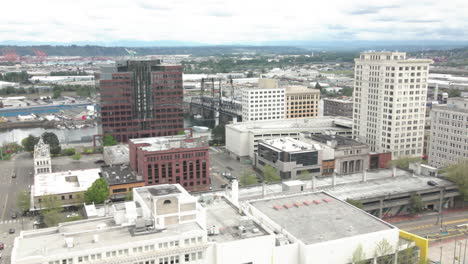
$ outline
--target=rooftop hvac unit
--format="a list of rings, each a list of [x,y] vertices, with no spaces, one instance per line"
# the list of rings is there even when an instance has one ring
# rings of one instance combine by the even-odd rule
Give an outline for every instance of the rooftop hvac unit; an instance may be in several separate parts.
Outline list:
[[[93,237],[93,242],[95,243],[99,242],[99,235],[98,234],[94,234]]]
[[[219,228],[214,225],[212,225],[208,231],[208,234],[211,235],[218,235],[219,233]]]
[[[73,248],[74,246],[74,241],[73,237],[67,237],[66,239],[65,237],[66,246],[69,248]]]

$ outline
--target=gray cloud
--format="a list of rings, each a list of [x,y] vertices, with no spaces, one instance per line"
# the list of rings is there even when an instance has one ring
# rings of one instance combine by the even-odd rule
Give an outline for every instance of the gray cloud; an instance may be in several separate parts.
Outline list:
[[[385,9],[397,8],[400,6],[394,5],[388,5],[386,6],[367,6],[354,9],[351,10],[347,12],[347,14],[354,15],[359,15],[376,14]]]
[[[221,17],[230,17],[234,16],[234,14],[230,12],[222,11],[215,11],[211,12],[208,12],[207,14],[208,16]]]

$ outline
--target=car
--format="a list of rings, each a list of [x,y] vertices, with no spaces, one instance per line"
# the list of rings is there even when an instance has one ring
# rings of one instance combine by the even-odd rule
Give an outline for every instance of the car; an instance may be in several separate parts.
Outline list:
[[[227,184],[221,184],[220,187],[224,189],[225,188],[229,185]]]
[[[15,233],[15,229],[14,228],[10,228],[9,230],[9,234],[14,234]]]
[[[4,243],[0,242],[0,250],[3,250],[5,246]]]
[[[16,214],[18,213],[13,213],[11,217],[12,219],[16,219],[18,215]]]
[[[100,164],[106,162],[103,160],[97,160],[93,163],[98,164]]]
[[[12,176],[12,178],[16,178],[16,173],[13,173]]]
[[[427,182],[428,185],[433,186],[437,186],[438,184],[438,183],[432,180],[431,180]]]

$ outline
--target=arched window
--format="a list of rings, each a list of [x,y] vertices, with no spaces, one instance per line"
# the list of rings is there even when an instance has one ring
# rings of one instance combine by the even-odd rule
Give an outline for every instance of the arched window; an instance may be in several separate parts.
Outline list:
[[[162,203],[165,204],[171,204],[171,201],[170,200],[166,200]]]

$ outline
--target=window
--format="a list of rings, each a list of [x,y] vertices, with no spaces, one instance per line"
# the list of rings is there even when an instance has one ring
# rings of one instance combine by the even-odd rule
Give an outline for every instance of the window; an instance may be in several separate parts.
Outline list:
[[[166,200],[162,203],[165,204],[171,204],[171,201],[170,200]]]

